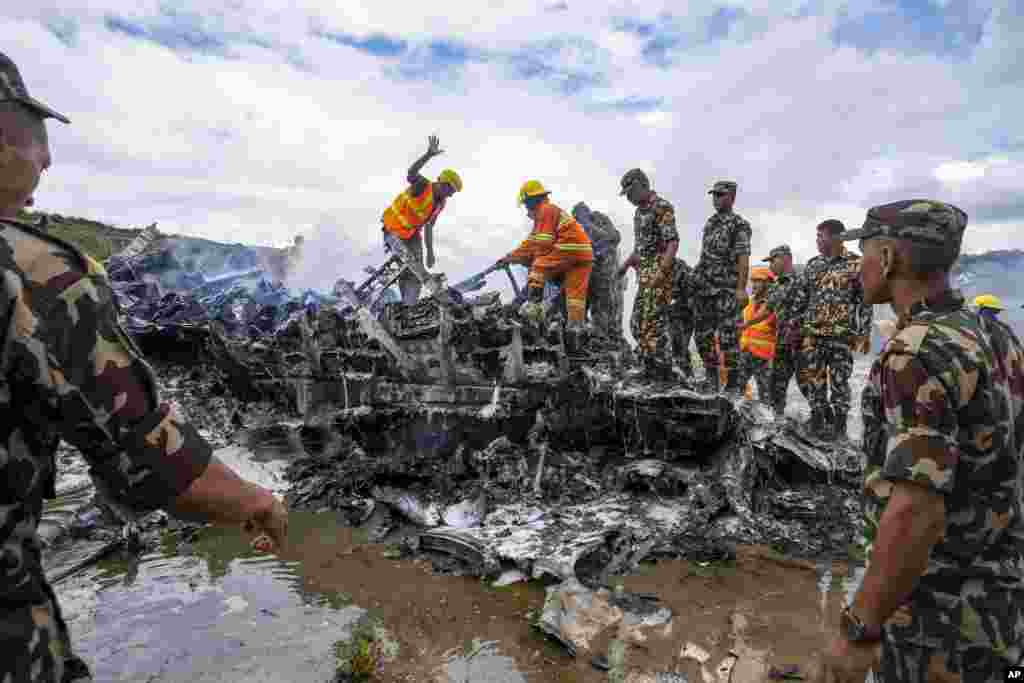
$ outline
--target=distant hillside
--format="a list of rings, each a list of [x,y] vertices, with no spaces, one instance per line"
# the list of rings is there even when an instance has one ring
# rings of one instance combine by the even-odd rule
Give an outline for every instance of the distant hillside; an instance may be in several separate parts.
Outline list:
[[[59,238],[72,243],[98,260],[104,260],[126,246],[141,230],[119,228],[86,218],[66,216],[41,212],[22,212],[20,218],[44,227],[47,232]]]
[[[283,264],[284,250],[270,247],[250,246],[239,243],[224,243],[206,239],[181,235],[166,235],[161,238],[161,245],[174,258],[175,264],[168,263],[169,269],[203,273],[209,276],[214,276],[231,271],[262,267],[278,275]],[[125,229],[89,219],[42,212],[26,212],[20,215],[20,219],[36,224],[51,234],[75,245],[101,262],[121,250],[140,233],[142,229]]]

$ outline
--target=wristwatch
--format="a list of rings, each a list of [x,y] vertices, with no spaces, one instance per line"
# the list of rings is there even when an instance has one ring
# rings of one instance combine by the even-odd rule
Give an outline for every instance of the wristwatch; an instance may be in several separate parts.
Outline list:
[[[847,639],[852,642],[875,642],[881,640],[882,634],[881,626],[869,626],[863,623],[852,610],[848,604],[842,610],[840,616],[840,628]]]

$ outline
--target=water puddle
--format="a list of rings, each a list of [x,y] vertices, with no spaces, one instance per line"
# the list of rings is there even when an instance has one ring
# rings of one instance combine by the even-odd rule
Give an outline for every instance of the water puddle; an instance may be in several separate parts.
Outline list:
[[[91,667],[97,681],[331,681],[337,667],[333,645],[346,638],[366,613],[337,591],[319,589],[302,578],[298,561],[255,554],[235,531],[205,528],[190,546],[181,547],[168,535],[160,546],[139,557],[120,557],[104,561],[61,584],[58,591],[78,653]],[[318,539],[322,544],[338,543],[341,530],[331,516],[294,513],[290,522],[295,534]]]

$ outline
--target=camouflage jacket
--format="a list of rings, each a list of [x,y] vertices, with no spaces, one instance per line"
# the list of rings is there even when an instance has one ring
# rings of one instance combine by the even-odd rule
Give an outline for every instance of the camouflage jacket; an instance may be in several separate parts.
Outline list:
[[[752,230],[750,224],[737,213],[715,213],[706,222],[703,231],[701,255],[695,269],[695,276],[702,290],[728,290],[735,291],[739,283],[738,257],[751,254],[751,240]]]
[[[679,240],[676,224],[674,209],[671,203],[657,195],[654,200],[649,206],[636,208],[634,219],[635,241],[634,251],[641,258],[648,258],[656,256],[663,251],[667,243]]]
[[[810,260],[795,284],[789,314],[802,319],[802,331],[804,335],[849,339],[870,334],[873,315],[873,306],[863,303],[863,293],[859,278],[861,256],[845,251],[841,256],[830,259],[819,255]]]
[[[1024,638],[1024,514],[1022,510],[1024,411],[1024,348],[1008,326],[983,320],[966,308],[958,292],[948,292],[934,301],[915,305],[873,365],[862,398],[866,467],[864,485],[865,546],[869,557],[893,482],[912,481],[944,496],[947,505],[944,538],[933,548],[925,571],[909,599],[910,622],[887,625],[899,640],[947,650],[969,644],[997,647],[1000,637],[1018,643]]]
[[[61,438],[81,450],[99,492],[139,515],[163,506],[184,491],[204,471],[211,458],[211,447],[192,427],[178,420],[166,405],[160,405],[154,375],[135,346],[118,324],[112,291],[103,267],[68,244],[13,221],[1,220],[0,231],[0,401],[0,607],[42,603],[46,600],[37,529],[45,498],[55,496],[55,451]]]
[[[794,288],[793,286],[797,279],[793,273],[782,273],[771,283],[766,300],[766,306],[776,317],[780,324],[793,318],[792,307]]]
[[[591,240],[595,262],[603,262],[612,257],[621,239],[621,234],[607,215],[598,211],[592,211],[590,221],[579,221],[581,225]]]

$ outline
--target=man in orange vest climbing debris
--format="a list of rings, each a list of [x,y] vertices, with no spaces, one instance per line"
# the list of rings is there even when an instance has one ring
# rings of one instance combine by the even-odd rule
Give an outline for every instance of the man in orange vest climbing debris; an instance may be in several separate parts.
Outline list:
[[[548,200],[549,192],[538,180],[530,180],[522,185],[518,197],[519,204],[524,205],[534,224],[530,233],[517,248],[501,259],[497,263],[516,263],[529,267],[527,301],[522,308],[523,316],[539,324],[543,321],[544,313],[542,299],[546,280],[561,279],[567,312],[569,337],[575,342],[580,341],[586,310],[590,275],[593,265],[592,244],[582,226],[570,215]]]
[[[433,228],[438,216],[444,208],[448,198],[463,188],[462,180],[453,169],[444,169],[434,183],[419,172],[430,159],[443,153],[437,136],[429,136],[428,150],[408,169],[407,180],[410,186],[395,198],[382,215],[384,243],[389,250],[404,257],[410,268],[399,277],[399,287],[404,305],[412,305],[418,300],[422,285],[430,276],[426,269],[433,268],[435,264]],[[426,268],[424,268],[423,249],[424,244],[423,233],[425,233],[426,253]]]
[[[770,287],[775,279],[774,273],[767,267],[756,267],[751,269],[750,278],[752,285],[752,294],[750,302],[742,312],[744,323],[748,323],[743,329],[740,341],[742,376],[741,385],[745,386],[752,376],[757,383],[758,400],[768,405],[772,405],[773,363],[776,347],[776,317],[767,308],[766,302]]]

